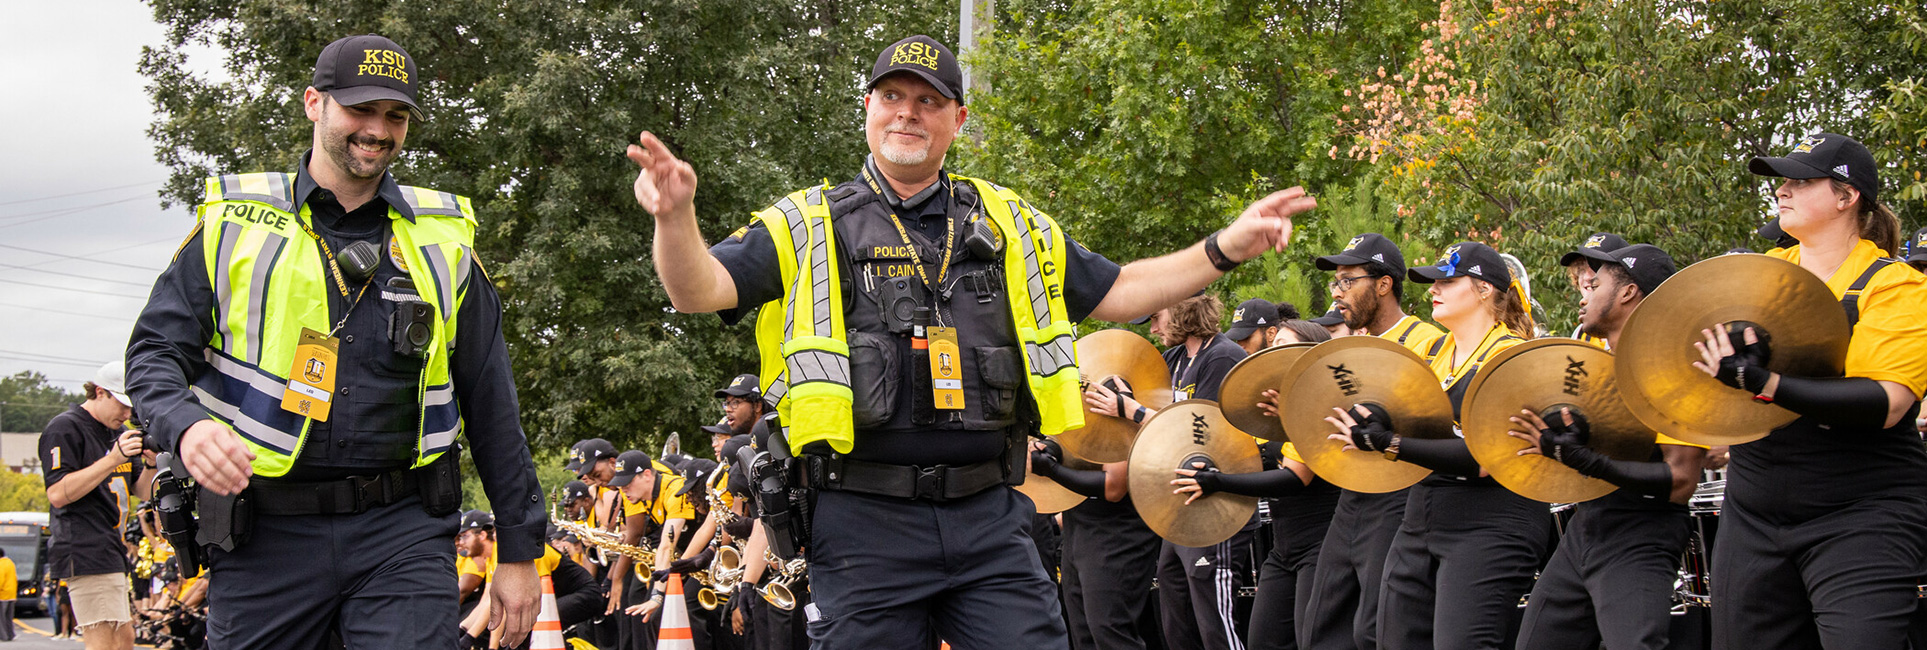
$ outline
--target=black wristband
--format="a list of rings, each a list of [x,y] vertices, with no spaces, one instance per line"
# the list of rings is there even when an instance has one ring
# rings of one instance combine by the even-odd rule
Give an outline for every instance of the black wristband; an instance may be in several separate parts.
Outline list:
[[[1218,237],[1224,231],[1220,230],[1212,233],[1206,237],[1204,242],[1206,255],[1216,269],[1222,272],[1228,272],[1238,267],[1242,262],[1230,260],[1224,253],[1218,243]]]

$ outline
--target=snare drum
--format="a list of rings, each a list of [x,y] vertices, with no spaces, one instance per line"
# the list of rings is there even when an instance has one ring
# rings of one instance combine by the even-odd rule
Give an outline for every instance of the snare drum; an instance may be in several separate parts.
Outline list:
[[[1688,507],[1690,512],[1696,517],[1705,515],[1718,516],[1723,508],[1724,495],[1726,483],[1725,479],[1717,479],[1701,483],[1689,500]]]

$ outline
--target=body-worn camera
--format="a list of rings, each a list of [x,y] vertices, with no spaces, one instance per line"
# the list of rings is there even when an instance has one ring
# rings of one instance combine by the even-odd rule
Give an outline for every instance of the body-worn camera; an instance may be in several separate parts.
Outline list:
[[[432,305],[414,296],[403,296],[403,300],[397,300],[395,311],[391,314],[389,324],[389,337],[395,353],[399,355],[418,358],[425,357],[433,338],[433,322],[435,311]]]
[[[898,277],[894,278],[881,278],[875,297],[877,300],[884,323],[888,331],[894,334],[905,334],[911,331],[913,318],[916,308],[927,305],[926,298],[927,291],[923,284],[915,277]]]

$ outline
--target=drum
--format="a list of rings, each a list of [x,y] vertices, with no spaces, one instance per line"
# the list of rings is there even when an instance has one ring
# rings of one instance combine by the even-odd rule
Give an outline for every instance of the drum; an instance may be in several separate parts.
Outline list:
[[[1712,603],[1710,575],[1710,551],[1718,525],[1718,519],[1723,507],[1726,480],[1723,477],[1702,482],[1689,500],[1688,507],[1693,523],[1682,558],[1679,579],[1676,584],[1676,605],[1688,607],[1709,607]]]

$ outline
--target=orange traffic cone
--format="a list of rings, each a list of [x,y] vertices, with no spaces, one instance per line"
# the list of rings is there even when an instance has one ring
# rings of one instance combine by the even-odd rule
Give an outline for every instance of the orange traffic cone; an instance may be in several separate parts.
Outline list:
[[[661,621],[658,637],[657,650],[695,650],[682,578],[679,574],[671,573],[666,580],[668,584],[664,604],[660,611]]]
[[[548,575],[541,575],[540,579],[542,592],[538,617],[530,637],[529,650],[568,650],[564,638],[552,578]]]

